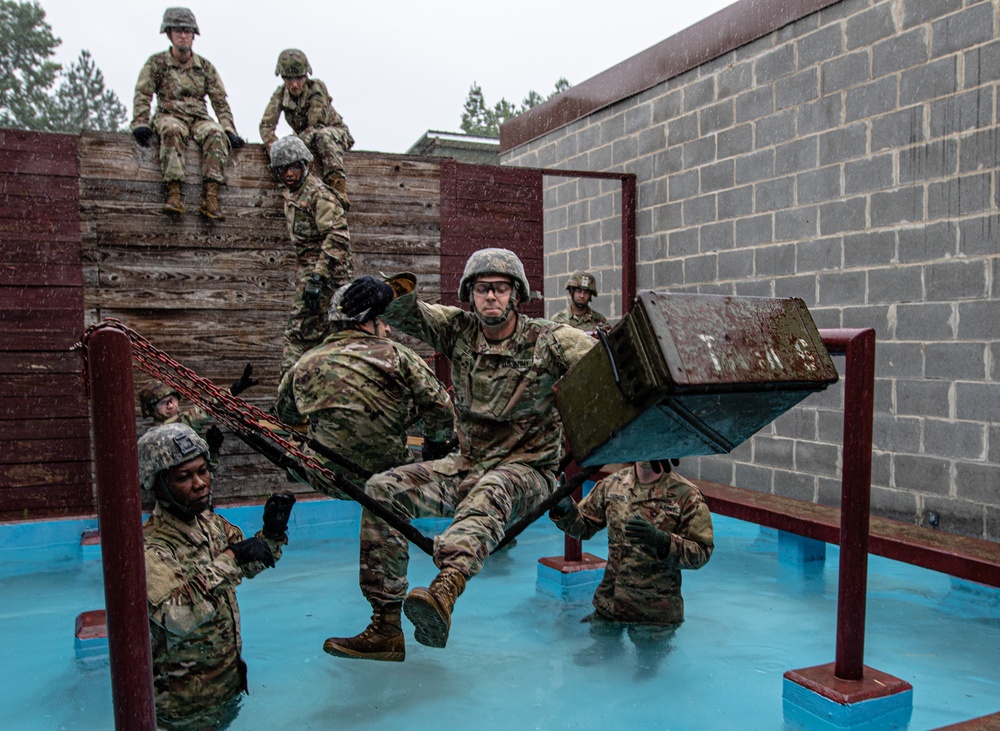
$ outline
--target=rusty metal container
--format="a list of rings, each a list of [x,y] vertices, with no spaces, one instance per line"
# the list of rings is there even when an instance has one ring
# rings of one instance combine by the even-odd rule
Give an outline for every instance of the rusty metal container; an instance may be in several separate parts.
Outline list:
[[[837,381],[838,374],[804,302],[800,299],[684,294],[641,291],[627,316],[603,336],[598,344],[555,385],[556,401],[575,459],[582,466],[727,453],[803,399]]]

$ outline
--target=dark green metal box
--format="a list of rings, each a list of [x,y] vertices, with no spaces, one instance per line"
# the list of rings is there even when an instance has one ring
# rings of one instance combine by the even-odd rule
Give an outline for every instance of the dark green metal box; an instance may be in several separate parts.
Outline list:
[[[837,370],[802,299],[685,294],[641,291],[629,313],[600,342],[555,385],[556,401],[575,459],[582,466],[727,453],[803,399],[837,381]]]

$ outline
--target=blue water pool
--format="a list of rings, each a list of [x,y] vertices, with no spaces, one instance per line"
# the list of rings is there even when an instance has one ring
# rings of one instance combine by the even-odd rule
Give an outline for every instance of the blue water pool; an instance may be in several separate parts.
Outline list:
[[[381,663],[333,659],[321,651],[325,637],[360,632],[370,612],[357,587],[357,514],[354,506],[320,501],[297,504],[284,558],[277,567],[240,587],[245,657],[250,667],[250,691],[234,729],[426,729],[430,730],[627,729],[771,731],[796,727],[782,713],[782,673],[834,661],[838,549],[828,546],[826,564],[792,565],[778,560],[777,536],[754,525],[716,516],[717,548],[706,568],[683,575],[687,620],[670,641],[642,636],[594,637],[580,620],[591,611],[589,599],[565,602],[536,591],[537,558],[561,554],[564,538],[544,519],[522,534],[514,550],[492,557],[458,602],[448,648],[434,651],[408,639],[406,663]],[[114,729],[107,661],[80,662],[74,652],[74,620],[79,613],[104,606],[99,553],[83,553],[77,544],[80,531],[94,521],[57,521],[0,527],[0,638],[2,642],[0,705],[3,729],[97,731]],[[1000,710],[1000,592],[874,556],[870,560],[865,664],[910,682],[915,689],[909,731],[923,731]],[[436,572],[428,556],[413,550],[410,583],[426,584]],[[259,528],[259,509],[220,511],[249,531]],[[607,544],[595,539],[584,550],[604,556]]]

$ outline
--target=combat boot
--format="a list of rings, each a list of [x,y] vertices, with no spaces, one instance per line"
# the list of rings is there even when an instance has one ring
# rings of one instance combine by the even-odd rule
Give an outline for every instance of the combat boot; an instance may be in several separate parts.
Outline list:
[[[437,648],[444,648],[447,642],[451,623],[451,615],[455,602],[464,590],[466,585],[466,579],[456,568],[443,568],[428,588],[418,587],[409,592],[404,602],[403,608],[407,617],[415,626],[414,638],[420,643],[426,646]]]
[[[206,218],[218,220],[223,220],[224,216],[221,210],[218,197],[219,189],[219,183],[212,181],[205,181],[203,189],[203,198],[200,209],[200,214]]]
[[[330,188],[338,194],[343,206],[345,212],[349,211],[351,205],[347,193],[346,178],[334,175],[328,175],[325,181]]]
[[[405,642],[401,627],[401,614],[402,602],[393,602],[386,604],[374,604],[371,622],[365,630],[358,635],[347,638],[328,638],[324,644],[324,651],[332,656],[346,658],[401,662],[405,660]]]
[[[180,181],[166,182],[167,194],[162,210],[164,213],[183,214],[185,211],[182,200],[182,185]]]

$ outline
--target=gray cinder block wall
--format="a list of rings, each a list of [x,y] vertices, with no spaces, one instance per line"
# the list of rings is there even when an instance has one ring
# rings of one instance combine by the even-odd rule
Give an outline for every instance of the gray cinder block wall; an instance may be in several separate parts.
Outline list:
[[[873,327],[878,334],[872,506],[874,514],[924,524],[937,522],[942,530],[1000,540],[1000,95],[999,0],[845,0],[803,17],[689,71],[504,152],[503,164],[636,173],[638,180],[638,287],[706,293],[801,297],[820,327]],[[728,456],[684,460],[682,471],[708,479],[829,504],[838,504],[842,427],[840,387],[810,398]],[[618,185],[553,177],[547,189],[546,290],[549,314],[563,307],[566,273],[581,266],[596,269],[604,292],[619,289]],[[621,316],[620,294],[597,300],[610,315]]]

